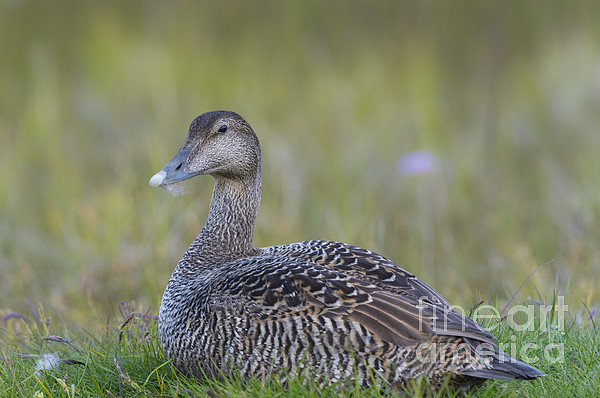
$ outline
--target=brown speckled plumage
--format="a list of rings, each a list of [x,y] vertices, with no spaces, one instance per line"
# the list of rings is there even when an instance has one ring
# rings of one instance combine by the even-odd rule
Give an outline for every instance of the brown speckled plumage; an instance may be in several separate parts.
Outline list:
[[[216,179],[208,217],[203,229],[179,262],[165,290],[159,313],[159,334],[166,353],[176,367],[193,375],[229,373],[233,369],[246,377],[262,377],[273,371],[285,374],[302,369],[331,382],[348,379],[367,385],[375,378],[401,386],[411,379],[425,377],[435,389],[447,379],[458,388],[464,389],[481,384],[486,379],[532,379],[544,374],[501,353],[489,332],[456,311],[433,289],[383,256],[361,248],[336,242],[314,240],[256,249],[252,244],[253,230],[261,194],[260,145],[250,125],[239,115],[226,111],[204,113],[192,122],[188,137],[179,152],[151,181],[151,185],[167,187],[171,184],[201,174],[210,174]],[[483,343],[488,350],[482,353],[474,349]],[[430,360],[432,350],[437,352],[436,360]],[[451,355],[439,356],[445,350]]]

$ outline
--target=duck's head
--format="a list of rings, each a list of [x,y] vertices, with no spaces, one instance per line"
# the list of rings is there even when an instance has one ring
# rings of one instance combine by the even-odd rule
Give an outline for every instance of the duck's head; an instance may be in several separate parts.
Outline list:
[[[175,156],[157,173],[149,181],[150,186],[165,186],[191,178],[197,175],[206,174],[212,175],[216,178],[223,178],[240,181],[253,180],[259,171],[260,163],[260,148],[259,141],[248,122],[235,112],[227,111],[213,111],[202,114],[192,121],[187,138]]]

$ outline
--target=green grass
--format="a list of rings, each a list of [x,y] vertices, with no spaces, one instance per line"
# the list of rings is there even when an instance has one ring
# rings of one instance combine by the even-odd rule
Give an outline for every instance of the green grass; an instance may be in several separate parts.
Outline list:
[[[102,320],[104,328],[92,331],[70,331],[40,306],[27,319],[11,318],[8,328],[2,330],[0,345],[2,358],[0,370],[0,389],[5,397],[101,397],[166,396],[195,397],[200,396],[255,397],[273,396],[282,397],[365,397],[398,396],[398,392],[394,392],[385,387],[359,387],[353,384],[317,385],[305,374],[292,376],[286,385],[275,377],[268,377],[264,380],[246,380],[233,376],[220,380],[210,379],[200,380],[187,378],[179,372],[166,360],[157,336],[156,317],[147,311],[139,312],[129,304],[120,304],[118,314],[110,319]],[[563,330],[556,321],[549,320],[545,332],[537,325],[534,331],[515,332],[506,321],[501,322],[491,321],[487,323],[510,354],[523,360],[523,354],[538,360],[533,364],[546,373],[546,377],[531,382],[519,381],[508,382],[490,381],[470,396],[476,397],[569,396],[596,396],[600,377],[600,330],[596,329],[597,318],[584,317],[583,320],[568,319]],[[35,366],[41,355],[51,353],[65,361],[59,367],[37,372]],[[437,396],[455,396],[455,391],[444,389]],[[552,343],[563,348],[551,351],[546,348]],[[424,394],[417,383],[416,398]],[[534,344],[533,348],[523,351],[526,344]]]
[[[147,186],[148,180],[180,147],[192,118],[208,110],[230,109],[241,113],[255,127],[263,148],[263,195],[254,241],[261,246],[318,238],[344,241],[378,251],[428,282],[450,301],[469,308],[481,298],[505,302],[535,269],[548,262],[521,290],[519,299],[565,295],[571,317],[598,309],[600,277],[600,156],[598,77],[600,37],[595,16],[600,13],[600,3],[547,1],[542,6],[524,1],[506,7],[505,2],[397,2],[295,1],[254,3],[231,0],[220,2],[181,1],[174,5],[158,2],[2,1],[0,9],[0,315],[31,312],[25,300],[52,309],[53,320],[80,344],[79,360],[106,370],[93,373],[118,395],[118,374],[113,360],[119,352],[114,331],[105,336],[99,314],[110,314],[120,301],[156,311],[162,293],[176,262],[203,226],[213,182],[208,178],[191,180],[191,194],[176,198]],[[507,386],[508,396],[531,384],[530,394],[588,387],[573,368],[597,359],[590,327],[568,331],[573,360],[537,383],[490,383],[489,397]],[[39,340],[48,334],[30,319],[39,330],[29,339],[0,338],[11,367],[2,366],[3,380],[15,394],[33,394],[42,388],[30,371],[35,362],[12,353],[38,354],[57,345]],[[140,386],[163,361],[154,336],[146,345],[154,354],[137,354],[134,342],[121,353],[122,366]],[[427,176],[403,176],[395,170],[399,157],[420,149],[436,154],[442,168]],[[194,385],[165,366],[158,370],[171,392],[180,385],[192,391]],[[89,368],[71,366],[69,372],[86,386]],[[69,396],[50,378],[43,381],[58,396]],[[12,383],[11,369],[24,375],[25,384]],[[145,387],[157,394],[158,379],[150,378]],[[13,318],[0,320],[0,328],[11,331]],[[147,365],[142,370],[127,363],[134,358]],[[253,385],[251,389],[265,395],[262,385]],[[104,355],[96,358],[84,343]],[[105,394],[85,386],[92,396]]]

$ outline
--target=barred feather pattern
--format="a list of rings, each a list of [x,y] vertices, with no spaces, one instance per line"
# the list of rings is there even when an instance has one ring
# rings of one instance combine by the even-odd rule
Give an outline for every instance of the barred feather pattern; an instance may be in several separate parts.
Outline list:
[[[261,377],[274,371],[306,368],[330,381],[357,378],[362,385],[372,382],[373,376],[402,385],[406,380],[425,375],[438,383],[443,383],[445,375],[465,369],[480,369],[489,365],[479,357],[468,362],[450,354],[446,364],[418,361],[416,347],[422,343],[440,346],[466,344],[460,337],[437,335],[431,327],[434,306],[447,310],[445,301],[434,301],[439,295],[412,275],[372,252],[336,242],[312,241],[262,249],[260,255],[235,260],[227,267],[215,269],[210,278],[205,273],[201,279],[207,288],[179,292],[177,299],[189,303],[177,325],[185,325],[175,336],[162,330],[167,325],[161,316],[161,336],[170,335],[162,342],[176,366],[198,376],[207,372],[214,374],[239,371],[242,376]],[[387,314],[377,314],[382,306],[372,306],[387,296],[407,302],[410,312],[400,314],[403,329],[388,330],[375,323],[379,316],[393,326],[394,319],[385,319]],[[170,305],[174,303],[166,293],[160,310],[173,315],[178,308]],[[420,310],[416,308],[420,299],[432,294],[427,301],[432,303]],[[477,328],[484,341],[492,339],[491,335]],[[364,266],[358,269],[355,262],[359,262]],[[189,298],[180,297],[187,292]]]
[[[252,235],[261,193],[260,164],[260,147],[253,131],[244,119],[232,112],[219,111],[201,115],[192,123],[184,148],[196,145],[183,166],[188,173],[211,174],[216,180],[207,223],[177,265],[164,293],[159,313],[159,333],[164,350],[175,366],[185,372],[199,377],[226,375],[237,372],[244,377],[262,377],[277,372],[284,378],[292,372],[306,370],[322,381],[355,380],[364,385],[376,381],[402,386],[409,380],[424,376],[435,389],[447,381],[463,389],[481,384],[486,378],[529,379],[543,375],[539,371],[509,357],[498,349],[494,338],[489,332],[456,310],[440,295],[425,283],[383,256],[365,249],[338,242],[315,240],[262,248],[253,247]],[[223,136],[223,126],[227,126],[230,137],[220,150],[225,151],[235,143],[235,155],[218,155],[219,163],[213,160]],[[488,344],[488,355],[481,355],[474,349],[481,344]],[[211,159],[203,159],[204,147],[211,148]]]

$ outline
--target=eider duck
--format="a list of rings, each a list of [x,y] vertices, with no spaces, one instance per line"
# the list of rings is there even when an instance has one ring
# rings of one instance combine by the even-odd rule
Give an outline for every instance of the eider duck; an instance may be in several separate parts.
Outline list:
[[[177,265],[166,287],[159,310],[158,329],[162,346],[176,368],[193,376],[239,374],[243,377],[263,377],[277,371],[284,378],[292,372],[308,371],[320,380],[331,382],[350,380],[361,385],[384,381],[396,388],[410,387],[412,381],[423,377],[434,392],[447,382],[462,392],[489,380],[535,379],[544,373],[503,353],[490,332],[453,308],[442,296],[424,282],[381,255],[359,247],[333,241],[313,240],[261,248],[253,246],[253,232],[261,195],[261,151],[259,141],[249,123],[232,111],[213,111],[198,116],[191,124],[184,144],[164,168],[150,179],[150,185],[169,189],[172,184],[200,175],[211,175],[215,181],[209,213],[205,225]]]

